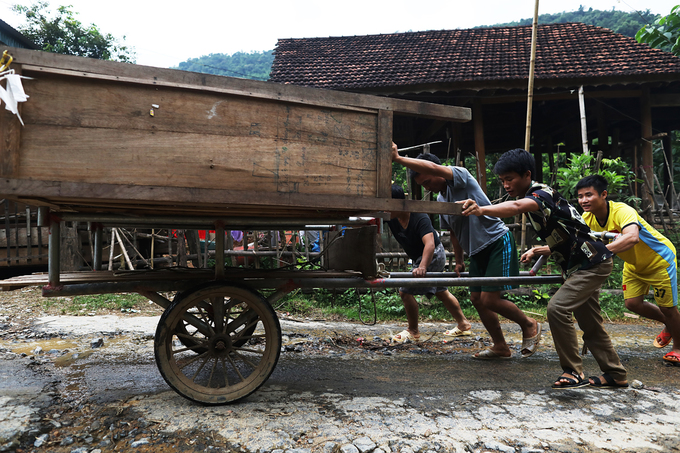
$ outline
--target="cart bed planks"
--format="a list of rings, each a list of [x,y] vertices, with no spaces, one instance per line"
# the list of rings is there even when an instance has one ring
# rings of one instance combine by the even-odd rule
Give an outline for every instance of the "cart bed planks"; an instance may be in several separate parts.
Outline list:
[[[445,207],[434,202],[404,202],[390,199],[391,164],[390,148],[394,115],[406,115],[458,122],[470,120],[470,109],[171,70],[10,48],[14,61],[12,68],[26,77],[23,85],[30,100],[20,105],[24,127],[4,108],[0,117],[0,196],[59,211],[133,213],[160,212],[177,215],[207,214],[241,216],[314,217],[399,209],[442,213]]]

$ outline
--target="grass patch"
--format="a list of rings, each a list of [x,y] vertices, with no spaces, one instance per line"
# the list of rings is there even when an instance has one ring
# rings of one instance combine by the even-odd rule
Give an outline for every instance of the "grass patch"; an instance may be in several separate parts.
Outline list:
[[[281,300],[275,309],[300,317],[319,318],[335,320],[372,321],[375,315],[379,322],[405,322],[406,317],[403,305],[396,289],[388,289],[371,292],[364,290],[351,289],[344,291],[320,290],[304,293],[298,291],[291,293]],[[505,297],[514,303],[527,314],[533,317],[539,316],[545,321],[548,301],[556,289],[555,286],[545,285],[532,289],[531,295],[521,295],[509,294]],[[453,322],[453,318],[438,299],[434,297],[428,300],[425,296],[416,296],[419,306],[419,317],[421,321],[436,321]],[[600,302],[605,320],[631,320],[623,315],[630,312],[624,308],[623,295],[600,292]],[[451,287],[450,291],[457,298],[466,317],[472,321],[480,321],[479,316],[470,299],[467,287]]]
[[[132,294],[125,293],[121,294],[110,294],[94,295],[76,296],[72,298],[56,299],[48,299],[43,303],[43,307],[47,310],[57,304],[61,305],[61,314],[79,314],[83,313],[96,312],[100,310],[112,310],[131,309],[140,304],[148,302],[148,299],[138,294]]]

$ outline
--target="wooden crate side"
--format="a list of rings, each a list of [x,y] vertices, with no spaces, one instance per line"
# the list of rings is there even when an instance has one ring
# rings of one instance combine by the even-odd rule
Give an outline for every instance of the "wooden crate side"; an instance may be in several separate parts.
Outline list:
[[[268,140],[255,137],[228,137],[212,135],[165,133],[154,134],[141,131],[131,131],[125,134],[113,129],[95,129],[36,126],[25,129],[18,178],[37,180],[100,184],[134,185],[226,189],[246,191],[375,196],[375,149],[349,149],[330,146],[304,146],[300,143],[281,140]]]
[[[46,74],[29,82],[25,88],[31,93],[31,102],[26,105],[26,122],[17,177],[38,180],[56,180],[78,182],[269,191],[279,192],[376,196],[378,183],[376,153],[377,146],[378,112],[363,112],[292,104],[220,94],[174,90],[75,78],[71,80]]]

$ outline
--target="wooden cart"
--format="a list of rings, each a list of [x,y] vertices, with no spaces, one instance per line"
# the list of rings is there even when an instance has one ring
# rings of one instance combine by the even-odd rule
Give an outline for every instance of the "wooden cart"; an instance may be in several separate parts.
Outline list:
[[[429,279],[378,279],[334,271],[312,272],[224,270],[224,229],[283,228],[351,224],[349,217],[385,211],[451,213],[452,206],[443,203],[390,199],[391,164],[390,151],[394,115],[410,115],[444,121],[469,121],[469,109],[162,69],[10,48],[14,61],[11,68],[25,77],[24,88],[30,98],[20,106],[23,128],[15,115],[3,110],[0,114],[0,195],[7,199],[39,207],[38,224],[49,228],[49,275],[8,279],[0,284],[5,289],[40,284],[46,297],[136,291],[165,308],[155,336],[156,362],[161,373],[171,387],[190,400],[206,404],[224,404],[249,395],[265,382],[276,365],[281,347],[281,330],[271,303],[297,287],[378,287],[433,284]],[[101,271],[102,228],[109,226],[216,229],[216,270],[178,270],[118,272]],[[59,268],[60,226],[65,221],[89,222],[94,232],[94,272],[62,274]],[[436,286],[471,283],[463,279],[442,278]],[[177,292],[172,301],[160,294],[167,291]],[[265,288],[276,290],[265,299],[260,291]]]

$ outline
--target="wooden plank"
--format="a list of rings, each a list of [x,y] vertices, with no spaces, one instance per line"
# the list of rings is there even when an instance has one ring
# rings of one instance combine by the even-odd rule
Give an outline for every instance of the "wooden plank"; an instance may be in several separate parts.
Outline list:
[[[50,126],[36,126],[26,129],[22,146],[21,165],[17,177],[26,179],[135,185],[143,181],[148,185],[157,186],[233,189],[293,193],[339,194],[363,196],[376,196],[375,145],[359,148],[339,147],[331,145],[306,146],[298,142],[262,139],[257,137],[228,137],[202,134],[152,133],[131,130],[126,133],[113,129],[69,128]]]
[[[79,79],[45,76],[24,82],[31,95],[24,117],[27,124],[45,124],[65,127],[108,128],[125,130],[144,130],[156,133],[163,131],[277,139],[305,142],[310,144],[329,143],[343,147],[354,146],[358,143],[375,142],[375,135],[377,110],[356,112],[345,108],[321,108],[262,99],[208,92],[200,92]],[[158,106],[151,117],[152,104]]]
[[[244,79],[233,78],[137,65],[54,54],[9,47],[8,51],[14,56],[15,62],[23,64],[27,75],[29,70],[34,75],[41,73],[70,71],[68,75],[86,77],[104,77],[121,82],[151,84],[158,86],[171,86],[199,90],[210,90],[215,89],[230,90],[234,93],[239,92],[246,96],[266,98],[312,105],[335,106],[347,106],[363,108],[391,110],[398,113],[452,121],[468,121],[472,118],[468,108],[419,102],[353,93],[318,89]]]
[[[376,164],[377,170],[377,197],[387,198],[391,198],[391,181],[392,173],[391,150],[393,122],[393,116],[392,112],[384,110],[380,110],[378,114],[378,131]]]
[[[0,193],[9,195],[16,194],[26,197],[44,199],[59,205],[59,201],[51,197],[57,196],[69,199],[81,199],[87,202],[100,200],[125,202],[130,207],[145,203],[151,206],[165,203],[179,206],[188,204],[199,206],[207,204],[218,209],[226,205],[270,207],[293,207],[297,209],[318,210],[363,212],[394,211],[423,212],[435,214],[460,214],[460,208],[457,204],[408,200],[394,200],[390,198],[381,198],[359,197],[351,195],[323,195],[299,193],[246,191],[169,187],[99,184],[11,179],[0,179]],[[262,210],[261,215],[266,218],[270,215],[268,210]],[[231,215],[228,211],[220,215]],[[82,198],[86,193],[88,198]]]

